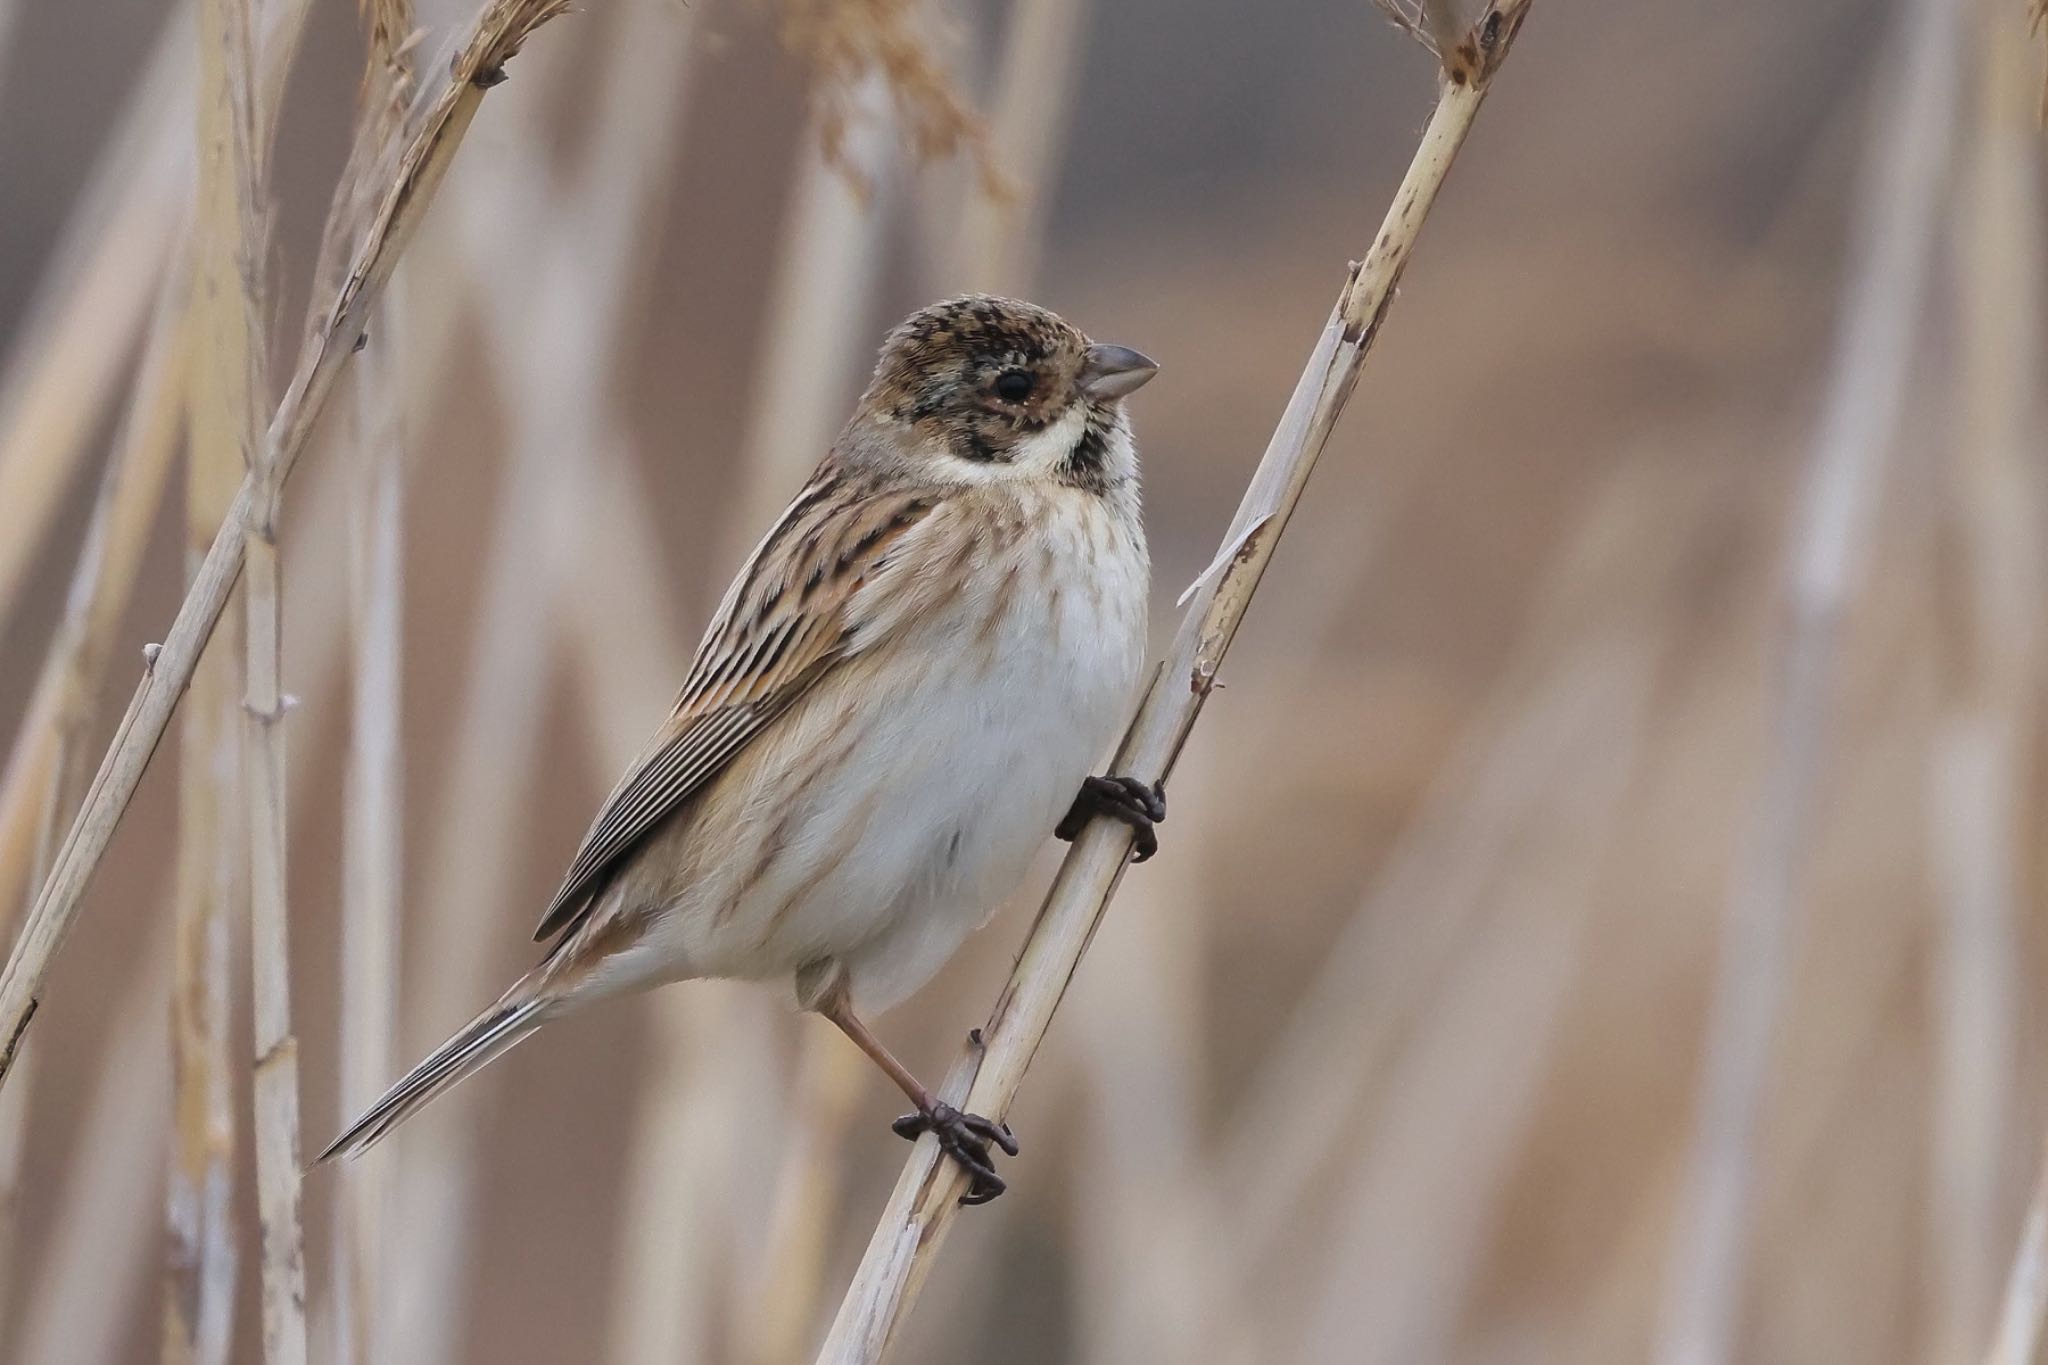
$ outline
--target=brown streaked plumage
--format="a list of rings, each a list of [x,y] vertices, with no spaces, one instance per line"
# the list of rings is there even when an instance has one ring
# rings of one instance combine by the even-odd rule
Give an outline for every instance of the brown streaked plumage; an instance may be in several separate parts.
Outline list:
[[[931,1131],[974,1174],[973,1201],[1000,1193],[987,1144],[1015,1151],[1007,1130],[942,1106],[877,1041],[859,1017],[914,990],[1002,898],[1048,832],[1070,837],[1097,810],[1139,825],[1147,853],[1158,797],[1123,781],[1082,778],[1113,737],[1142,665],[1147,564],[1124,396],[1152,375],[1152,363],[1125,348],[1096,345],[1056,316],[1027,303],[976,296],[921,309],[889,335],[869,389],[824,462],[743,566],[716,613],[669,718],[601,807],[535,935],[554,944],[535,969],[399,1083],[322,1155],[355,1152],[550,1019],[595,1000],[676,980],[718,976],[792,981],[800,1004],[827,1016],[878,1062],[919,1107],[899,1132]]]

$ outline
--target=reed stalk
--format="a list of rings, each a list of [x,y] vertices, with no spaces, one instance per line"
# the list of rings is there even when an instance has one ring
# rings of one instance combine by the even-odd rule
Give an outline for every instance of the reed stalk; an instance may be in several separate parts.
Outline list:
[[[142,359],[131,404],[101,481],[60,618],[0,788],[0,818],[36,831],[28,856],[30,884],[46,873],[64,823],[83,795],[88,734],[101,696],[104,666],[162,501],[183,418],[185,282],[181,271],[167,279]],[[22,1170],[33,1086],[30,1074],[37,1053],[29,1047],[13,1063],[23,1073],[16,1088],[0,1099],[0,1321],[5,1321],[17,1263]],[[18,879],[0,875],[0,887],[14,887]]]
[[[183,120],[168,113],[194,103],[196,41],[190,5],[173,11],[146,75],[123,117],[121,129],[101,158],[66,239],[93,242],[78,261],[60,265],[52,276],[63,283],[37,311],[0,405],[0,524],[12,528],[1,540],[26,555],[64,483],[50,468],[74,457],[90,428],[91,400],[111,375],[96,368],[118,359],[119,322],[156,292],[161,323],[165,283],[182,292],[189,268],[182,251],[171,250],[191,218],[192,143]],[[45,780],[60,730],[55,713],[59,668],[87,667],[97,690],[106,647],[73,656],[67,636],[54,641],[0,784],[0,905],[11,907],[19,884],[39,888],[50,867],[50,849],[28,875],[40,817],[49,813]],[[309,7],[309,0],[265,6],[257,72],[266,154],[285,80]],[[182,414],[187,382],[182,344],[173,363],[141,364],[126,402],[130,427],[139,413]],[[150,510],[144,508],[132,542],[116,536],[117,556],[93,609],[100,642],[116,627],[131,590]],[[0,602],[11,592],[12,570],[0,562]],[[175,422],[160,437],[168,444],[179,435]],[[86,229],[106,221],[103,237]],[[60,806],[68,825],[71,803]]]
[[[1976,6],[1979,72],[1953,259],[1961,287],[1960,413],[1954,476],[1960,535],[1969,553],[1969,630],[1937,769],[1948,791],[1936,793],[1943,853],[1942,1058],[1936,1177],[1942,1221],[1942,1311],[1931,1360],[1975,1359],[1989,1336],[1988,1365],[2030,1365],[2038,1359],[2048,1303],[2048,1189],[2035,1190],[2000,1303],[1996,1258],[2008,1224],[2010,1127],[2019,1107],[2010,1091],[2019,1066],[2029,874],[2039,859],[2029,848],[2039,776],[2043,501],[2036,480],[2043,332],[2036,308],[2043,271],[2042,203],[2027,65],[2006,6]]]
[[[223,648],[197,663],[182,733],[172,985],[173,1138],[167,1187],[168,1259],[162,1348],[165,1365],[226,1365],[232,1350],[239,1248],[235,1233],[236,1067],[230,1036],[234,1000],[231,973],[242,932],[236,918],[252,905],[242,743],[243,681],[236,621],[220,624]],[[186,547],[188,567],[197,568],[257,453],[261,342],[255,318],[262,231],[248,102],[249,14],[239,0],[203,0],[199,20],[198,182],[191,299],[193,357],[189,375]]]
[[[1557,769],[1573,773],[1570,789],[1524,803],[1525,836],[1542,854],[1520,865],[1512,882],[1474,882],[1475,899],[1497,903],[1486,930],[1432,986],[1429,1025],[1391,1060],[1365,1157],[1356,1142],[1340,1175],[1318,1195],[1333,1205],[1333,1242],[1320,1263],[1294,1359],[1305,1365],[1340,1359],[1444,1360],[1457,1354],[1457,1325],[1484,1256],[1502,1193],[1535,1126],[1595,908],[1594,889],[1647,734],[1655,640],[1636,636],[1592,642],[1560,664],[1545,703],[1565,712],[1567,758]],[[1265,1342],[1288,1331],[1290,1317],[1273,1313],[1256,1339]]]
[[[400,705],[403,646],[403,449],[400,326],[389,322],[402,303],[395,277],[382,308],[387,324],[366,340],[357,361],[353,434],[356,455],[347,493],[347,621],[351,722],[344,776],[338,1094],[342,1114],[361,1112],[380,1093],[396,1063],[394,1033],[402,879],[404,811]],[[370,1365],[379,1315],[380,1251],[388,1164],[377,1156],[337,1171],[331,1269],[334,1359],[347,1365]],[[379,144],[388,144],[400,129],[415,86],[409,51],[416,28],[410,0],[366,0],[368,59],[357,118],[376,124]]]
[[[1279,536],[1353,388],[1426,217],[1527,12],[1527,0],[1495,0],[1445,57],[1438,102],[1397,195],[1363,263],[1353,266],[1228,533],[1114,762],[1113,770],[1152,781],[1166,778],[1215,681],[1216,674]],[[1015,968],[979,1037],[946,1083],[948,1101],[1001,1120],[1129,859],[1130,831],[1098,820],[1083,833],[1061,867]],[[839,1365],[881,1359],[911,1306],[958,1207],[965,1178],[928,1135],[915,1145],[818,1359]]]
[[[13,896],[40,882],[51,866],[60,836],[81,796],[86,776],[84,744],[101,695],[104,672],[118,626],[130,600],[183,427],[188,349],[182,338],[186,287],[182,268],[167,277],[114,452],[105,470],[63,609],[0,781],[0,900],[10,932],[14,927]]]
[[[910,168],[900,154],[884,79],[876,73],[850,99],[858,114],[835,152],[828,156],[816,115],[803,133],[766,311],[768,322],[752,385],[741,457],[742,484],[732,502],[722,564],[742,563],[760,529],[772,521],[832,441],[857,375],[848,358],[863,354]],[[752,1365],[784,1365],[802,1360],[812,1344],[817,1295],[838,1182],[833,1154],[867,1060],[830,1030],[802,1029],[792,1081],[796,1088],[765,1223],[766,1236],[742,1281],[737,1354]],[[662,1043],[679,1054],[704,1051],[678,1011]],[[673,1085],[688,1086],[695,1078],[672,1066]]]
[[[768,523],[830,440],[844,398],[837,387],[815,382],[861,350],[862,332],[878,291],[886,241],[910,184],[880,72],[850,100],[865,111],[832,159],[817,120],[807,129],[769,310],[770,327],[747,424],[746,485],[732,524],[751,529]],[[1015,9],[1004,28],[987,132],[988,158],[1008,189],[971,166],[933,186],[929,175],[919,183],[924,264],[940,283],[925,292],[1016,292],[1036,270],[1051,179],[1057,172],[1079,52],[1084,0],[1049,0]],[[760,1253],[746,1293],[739,1352],[752,1365],[787,1365],[809,1354],[824,1272],[826,1243],[842,1184],[829,1159],[852,1120],[865,1059],[831,1031],[806,1029],[800,1034],[797,1089]],[[749,546],[735,540],[727,559],[735,563]]]
[[[610,637],[574,654],[610,686],[673,672],[687,653],[682,642],[661,646],[667,614],[652,598],[661,556],[642,552],[638,575],[605,587],[628,602],[616,615],[578,603],[553,614],[535,605],[564,600],[578,574],[646,537],[645,498],[617,494],[617,469],[629,448],[605,397],[611,374],[624,363],[621,334],[643,292],[688,78],[689,17],[659,6],[631,6],[611,17],[590,141],[570,170],[551,169],[542,128],[522,129],[522,156],[494,170],[506,180],[502,194],[464,196],[451,206],[463,286],[450,307],[420,318],[419,351],[424,358],[443,354],[446,340],[429,334],[466,313],[484,319],[485,362],[512,410],[505,485],[485,556],[484,593],[463,688],[464,711],[446,763],[453,776],[441,806],[446,813],[426,851],[426,903],[435,907],[419,955],[435,965],[435,996],[423,1003],[441,1018],[469,1012],[502,985],[492,977],[504,959],[492,949],[502,907],[521,898],[507,859],[487,853],[513,842],[505,823],[518,814],[501,793],[524,788],[537,768],[547,652],[561,636],[533,629],[537,615],[567,630],[612,630]],[[457,1121],[409,1146],[395,1172],[405,1215],[393,1218],[383,1337],[432,1359],[448,1355],[456,1325],[447,1303],[463,1269],[474,1178],[474,1124]],[[524,260],[534,290],[516,299],[499,290],[490,262]],[[662,1303],[678,1296],[673,1281],[652,1291]],[[557,206],[538,217],[521,212],[533,203]],[[593,525],[606,528],[586,543],[575,538]]]
[[[1884,464],[1901,414],[1937,225],[1954,114],[1960,8],[1943,0],[1914,0],[1902,14],[1903,66],[1876,106],[1852,228],[1851,264],[1803,502],[1792,529],[1784,585],[1784,621],[1772,694],[1770,758],[1754,806],[1754,822],[1727,888],[1721,952],[1654,1357],[1659,1365],[1723,1365],[1735,1352],[1758,1119],[1770,1064],[1814,807],[1825,760],[1842,615],[1864,579],[1866,550],[1883,486]]]
[[[408,238],[418,222],[488,89],[503,79],[505,64],[534,30],[561,11],[564,0],[490,0],[478,12],[460,49],[437,77],[406,139],[379,180],[385,187],[359,236],[346,278],[303,347],[292,377],[264,435],[263,454],[274,487],[282,487],[308,444],[314,425]],[[0,1035],[15,1041],[28,1026],[44,976],[77,914],[84,892],[193,674],[242,571],[250,528],[261,512],[254,473],[245,476],[201,563],[177,617],[146,668],[98,772],[0,977]]]
[[[107,1039],[84,1097],[79,1141],[68,1170],[58,1177],[49,1237],[36,1248],[31,1278],[16,1314],[19,1329],[11,1359],[26,1365],[65,1365],[122,1359],[143,1301],[161,1280],[161,1169],[172,1099],[170,1069],[164,1065],[164,1023],[170,1001],[170,916],[152,914],[134,976],[115,997]]]
[[[233,450],[240,457],[222,469],[219,492],[231,498],[246,470],[257,496],[246,543],[241,769],[252,985],[252,1088],[263,1355],[267,1365],[303,1365],[308,1357],[300,1187],[297,1043],[291,1025],[287,861],[285,698],[281,683],[282,586],[277,529],[281,492],[275,455],[262,445],[262,412],[267,396],[264,276],[270,217],[262,154],[271,142],[256,92],[255,15],[247,0],[204,0],[201,19],[201,136],[196,334],[202,343],[191,428],[195,461]]]
[[[90,453],[94,426],[149,315],[187,218],[192,162],[189,118],[195,79],[193,6],[189,2],[170,9],[142,79],[137,82],[60,238],[66,245],[44,273],[44,282],[16,341],[0,394],[0,623],[9,619],[33,561]],[[0,894],[12,898],[11,884],[0,880]]]

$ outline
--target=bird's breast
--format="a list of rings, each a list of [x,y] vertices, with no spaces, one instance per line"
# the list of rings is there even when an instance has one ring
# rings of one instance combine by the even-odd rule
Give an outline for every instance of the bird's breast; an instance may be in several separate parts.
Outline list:
[[[682,915],[674,923],[703,974],[760,976],[843,954],[891,963],[888,988],[862,991],[866,999],[892,999],[921,981],[1014,887],[1124,723],[1144,658],[1146,570],[1144,542],[1134,527],[1064,505],[1042,511],[1027,525],[990,522],[984,535],[961,543],[924,601],[881,645],[838,668],[722,782],[718,807],[695,835],[703,844],[674,893]]]

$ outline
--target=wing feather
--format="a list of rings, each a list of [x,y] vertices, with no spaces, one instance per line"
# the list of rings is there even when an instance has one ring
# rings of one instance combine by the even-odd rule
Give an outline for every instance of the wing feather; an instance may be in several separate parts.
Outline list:
[[[700,647],[673,711],[652,744],[613,791],[590,828],[535,934],[542,941],[579,925],[621,859],[658,825],[682,809],[759,734],[856,648],[872,648],[873,640],[854,641],[865,618],[861,595],[869,579],[939,502],[930,492],[849,490],[829,460],[763,539],[728,591]]]

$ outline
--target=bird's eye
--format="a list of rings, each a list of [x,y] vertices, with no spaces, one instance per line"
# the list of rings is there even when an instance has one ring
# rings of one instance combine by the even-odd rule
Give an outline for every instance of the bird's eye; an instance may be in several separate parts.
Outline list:
[[[998,376],[993,385],[994,392],[1002,401],[1019,404],[1030,397],[1035,385],[1035,380],[1030,372],[1020,369],[1008,369]]]

